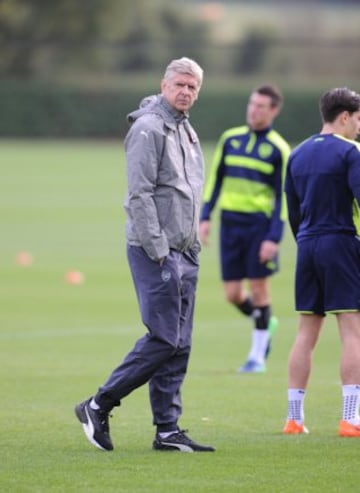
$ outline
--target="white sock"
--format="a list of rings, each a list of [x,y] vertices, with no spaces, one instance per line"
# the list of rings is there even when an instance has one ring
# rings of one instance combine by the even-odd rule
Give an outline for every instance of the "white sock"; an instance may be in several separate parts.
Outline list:
[[[288,420],[292,420],[296,421],[299,425],[304,423],[304,407],[305,389],[300,389],[288,388]]]
[[[94,398],[92,398],[92,400],[90,402],[90,407],[95,410],[99,410],[100,408],[100,407],[96,402]]]
[[[360,422],[359,412],[360,400],[360,385],[342,385],[342,419],[354,425],[358,425]]]
[[[248,359],[256,362],[260,364],[263,364],[265,360],[265,354],[269,339],[269,334],[268,330],[253,329],[252,334],[252,343]]]

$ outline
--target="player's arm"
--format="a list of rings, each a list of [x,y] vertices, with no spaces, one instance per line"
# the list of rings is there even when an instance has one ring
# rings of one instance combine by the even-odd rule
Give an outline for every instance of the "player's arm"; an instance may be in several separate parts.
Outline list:
[[[200,220],[210,220],[211,213],[216,204],[218,198],[221,190],[224,172],[224,150],[225,138],[223,133],[216,146],[213,157],[209,175],[205,187],[203,197],[203,206]]]
[[[212,211],[214,208],[218,199],[221,190],[224,168],[223,160],[224,146],[224,139],[222,135],[216,146],[208,179],[204,190],[202,212],[201,210],[199,233],[201,242],[205,245],[208,245],[210,232],[210,220]]]
[[[201,243],[206,246],[209,244],[209,239],[211,228],[211,222],[208,220],[202,220],[200,223],[199,230],[199,234]]]
[[[348,176],[348,184],[352,192],[354,197],[353,210],[353,214],[354,224],[358,235],[360,235],[360,144],[356,143],[349,153],[348,156],[349,161]]]
[[[278,155],[274,163],[274,205],[269,229],[266,240],[279,244],[283,236],[284,224],[287,218],[287,214],[286,201],[284,193],[284,184],[287,166],[291,149],[287,142],[276,134],[271,136],[272,143],[277,147]]]
[[[283,235],[284,223],[286,216],[286,206],[283,188],[283,175],[282,166],[279,162],[275,167],[274,176],[274,205],[271,217],[269,230],[265,239],[272,242],[279,243],[281,240]]]
[[[290,225],[294,238],[296,239],[297,234],[301,220],[300,205],[295,189],[292,176],[291,175],[291,169],[289,165],[286,173],[285,182],[285,190],[287,207],[288,213],[288,217]]]

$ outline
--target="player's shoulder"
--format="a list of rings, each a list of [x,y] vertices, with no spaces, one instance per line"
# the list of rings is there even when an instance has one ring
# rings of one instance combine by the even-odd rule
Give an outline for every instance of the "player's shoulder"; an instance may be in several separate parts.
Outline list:
[[[321,134],[315,134],[302,141],[293,148],[290,154],[290,160],[297,156],[298,154],[302,154],[304,151],[305,153],[307,149],[310,149],[315,145],[323,143],[327,143],[326,142],[328,138],[329,137]]]
[[[288,156],[291,150],[291,149],[289,144],[281,134],[276,130],[272,128],[271,128],[267,134],[266,137],[269,142],[283,153],[286,153]]]
[[[291,156],[289,157],[292,157],[299,153],[301,151],[306,147],[312,143],[317,136],[315,135],[310,137],[309,137],[302,141],[293,148],[291,152]]]
[[[230,138],[240,137],[250,132],[249,126],[245,125],[241,125],[243,126],[238,126],[229,128],[225,130],[222,134],[220,138],[223,140],[228,140],[226,139]]]
[[[360,152],[360,142],[357,142],[353,140],[347,138],[341,135],[337,134],[333,134],[334,138],[338,139],[342,144],[344,147],[348,147],[349,149],[353,148],[359,152]]]

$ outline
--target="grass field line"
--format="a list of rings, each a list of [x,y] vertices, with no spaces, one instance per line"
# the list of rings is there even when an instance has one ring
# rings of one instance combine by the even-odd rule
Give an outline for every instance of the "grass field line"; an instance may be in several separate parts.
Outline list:
[[[43,329],[9,330],[0,332],[0,340],[30,339],[33,338],[51,338],[74,337],[85,335],[103,335],[126,334],[134,333],[135,336],[143,334],[138,326],[127,325],[125,326],[101,327],[91,327],[61,328],[51,327]],[[230,321],[228,320],[224,323],[223,319],[213,319],[210,321],[204,321],[196,322],[194,328],[194,334],[198,330],[213,329],[220,326],[222,329],[225,324],[227,328],[232,329],[240,327],[239,320],[235,319]],[[295,316],[286,318],[281,318],[281,325],[291,328],[295,326],[296,320]],[[246,323],[251,327],[251,322],[245,319],[244,328],[246,331]]]

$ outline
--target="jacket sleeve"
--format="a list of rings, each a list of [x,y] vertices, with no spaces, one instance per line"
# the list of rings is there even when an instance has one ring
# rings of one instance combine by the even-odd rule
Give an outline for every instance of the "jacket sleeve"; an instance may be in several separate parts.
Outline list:
[[[133,227],[135,229],[141,245],[152,260],[157,260],[168,255],[169,247],[167,238],[160,226],[157,209],[154,198],[154,192],[157,185],[159,165],[163,151],[164,137],[158,129],[143,124],[140,118],[132,125],[125,142],[128,182],[128,194],[126,202],[126,209]]]

